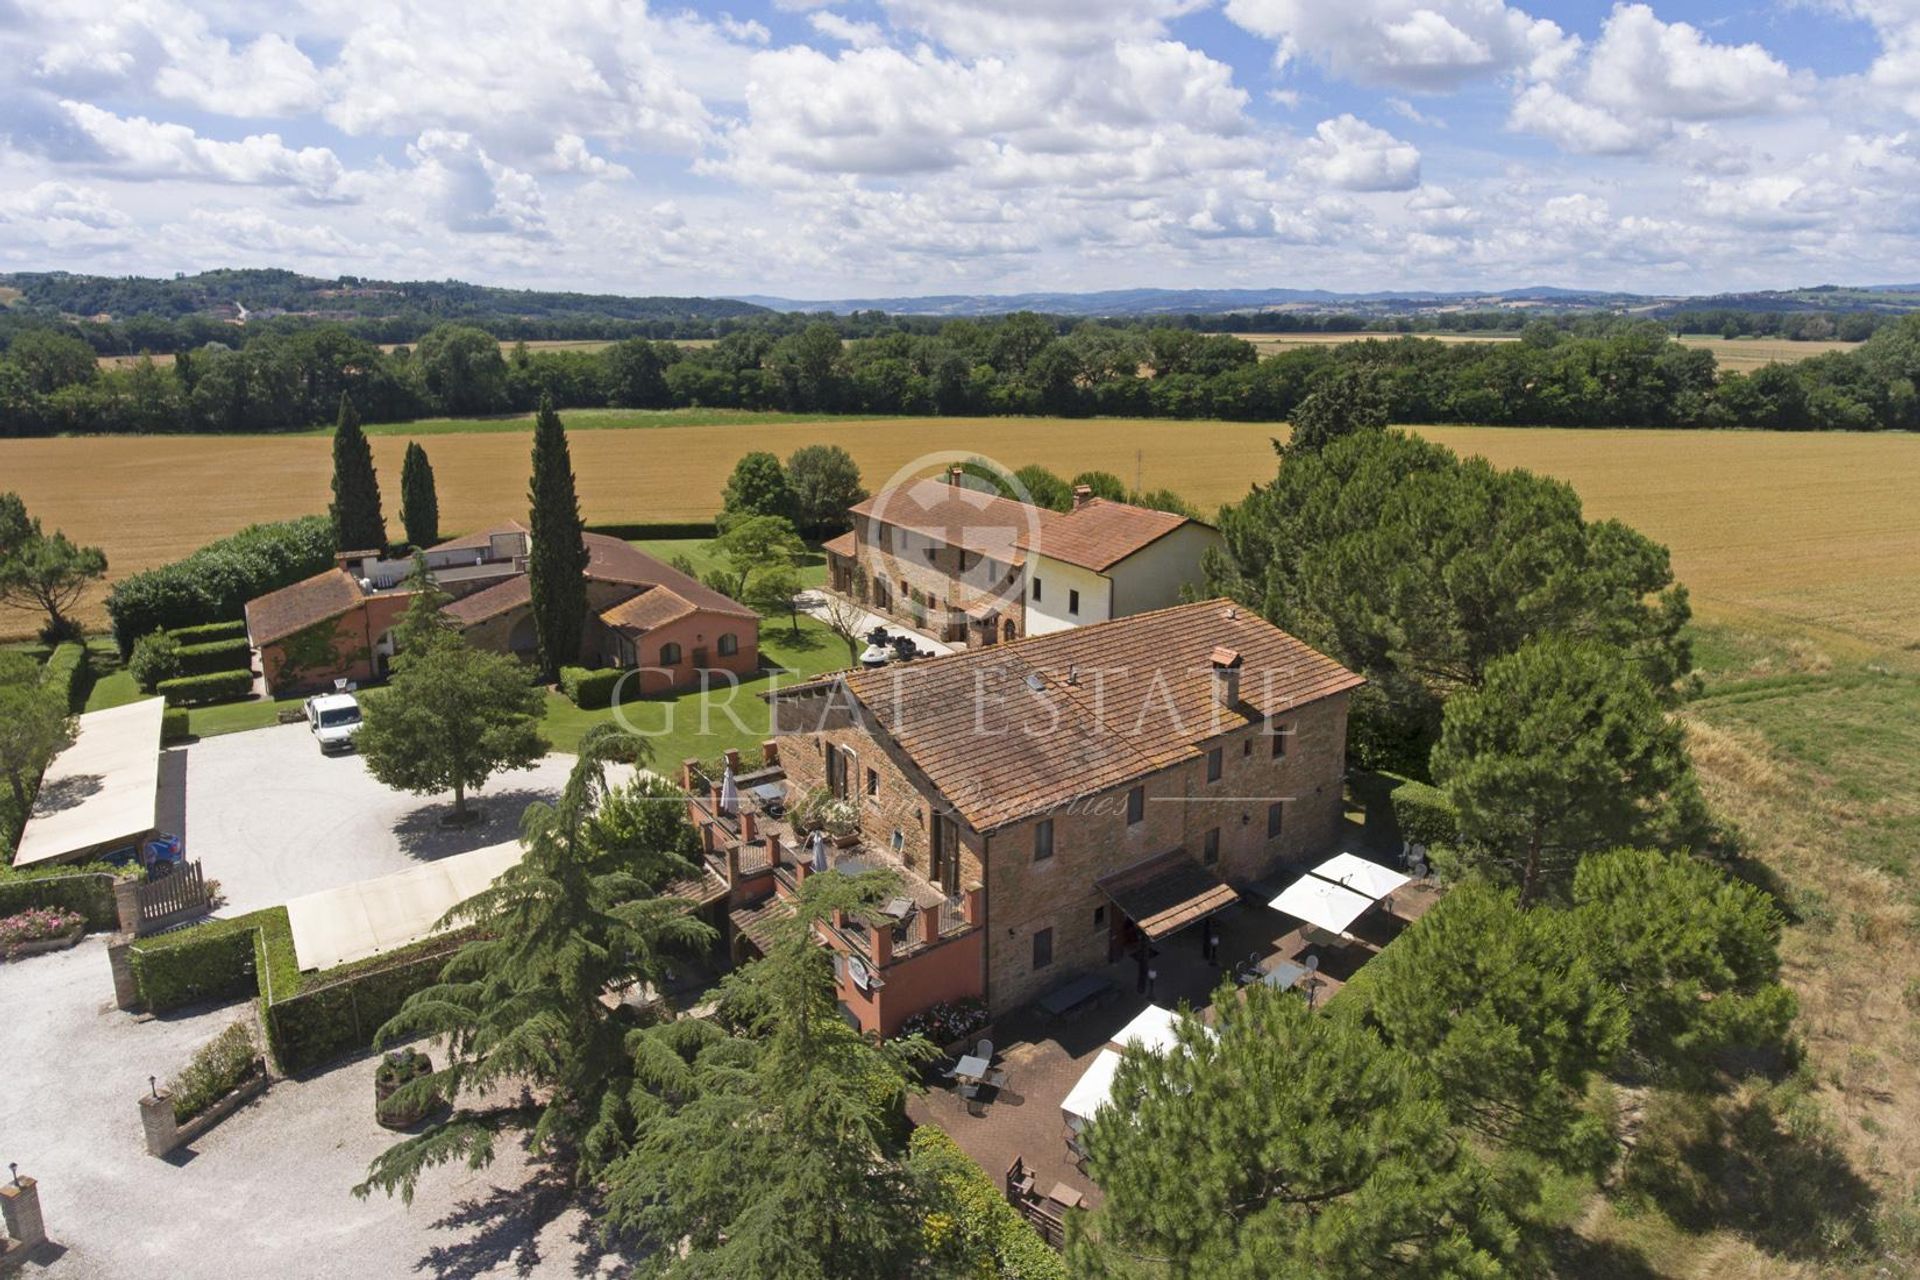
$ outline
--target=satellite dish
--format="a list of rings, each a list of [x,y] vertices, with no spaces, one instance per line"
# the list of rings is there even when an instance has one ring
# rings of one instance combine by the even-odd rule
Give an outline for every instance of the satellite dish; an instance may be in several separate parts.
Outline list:
[[[1303,962],[1306,968],[1310,972],[1317,971],[1320,966],[1320,957],[1316,954],[1310,954],[1305,957]]]
[[[847,968],[849,975],[857,986],[864,991],[869,989],[871,981],[871,974],[865,962],[854,956],[848,956],[847,961]]]

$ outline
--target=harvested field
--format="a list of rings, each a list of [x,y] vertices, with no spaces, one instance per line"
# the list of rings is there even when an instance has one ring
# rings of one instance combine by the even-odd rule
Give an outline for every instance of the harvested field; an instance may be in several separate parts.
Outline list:
[[[1730,339],[1706,335],[1683,335],[1678,339],[1682,344],[1712,351],[1720,369],[1746,372],[1774,362],[1790,363],[1835,350],[1852,350],[1858,343],[1835,341],[1792,341],[1781,339],[1739,338]],[[1392,340],[1398,335],[1371,333],[1243,333],[1234,335],[1252,343],[1265,357],[1290,347],[1306,345],[1330,345],[1368,339]],[[1432,333],[1408,335],[1447,343],[1508,342],[1517,340],[1518,334],[1484,333]]]
[[[1422,432],[1458,450],[1571,480],[1594,515],[1620,518],[1673,548],[1675,567],[1704,617],[1770,617],[1894,647],[1920,645],[1920,526],[1910,499],[1920,488],[1920,440],[1910,436],[1431,427]],[[751,448],[787,454],[804,443],[835,442],[852,452],[872,486],[917,457],[940,450],[985,454],[1013,467],[1036,462],[1067,475],[1097,467],[1151,487],[1168,487],[1207,507],[1235,499],[1276,467],[1269,440],[1285,429],[1262,424],[1117,420],[929,419],[761,420],[576,431],[571,442],[583,508],[590,522],[680,520],[710,517],[734,461]],[[106,549],[116,577],[172,559],[249,522],[325,509],[331,457],[325,435],[279,437],[121,437],[0,440],[0,472],[47,524]],[[475,528],[523,510],[530,436],[512,421],[488,421],[469,434],[453,421],[420,432],[438,476],[444,525],[450,532]],[[413,431],[396,426],[372,441],[395,533],[400,457]],[[566,414],[580,428],[600,416]]]

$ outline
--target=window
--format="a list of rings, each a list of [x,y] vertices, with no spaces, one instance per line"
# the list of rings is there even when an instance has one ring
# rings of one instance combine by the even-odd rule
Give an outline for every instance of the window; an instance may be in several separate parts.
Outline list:
[[[1275,759],[1285,758],[1287,751],[1287,738],[1291,731],[1287,725],[1274,724],[1271,727],[1272,755]]]
[[[1038,970],[1050,966],[1053,956],[1053,932],[1051,927],[1037,931],[1033,936],[1033,969]]]
[[[1276,801],[1268,805],[1267,821],[1267,835],[1269,839],[1277,838],[1281,834],[1283,822],[1284,803]]]
[[[1218,782],[1221,778],[1223,770],[1223,748],[1217,747],[1210,750],[1207,755],[1206,778],[1208,783]]]
[[[1093,927],[1097,930],[1105,926],[1105,905],[1095,906],[1092,915],[1092,919]]]
[[[1069,594],[1068,612],[1072,615],[1078,615],[1079,611],[1080,599],[1079,593],[1077,589],[1070,589]]]
[[[725,633],[720,636],[718,643],[718,653],[723,656],[732,656],[738,653],[738,637],[732,633]]]
[[[1042,580],[1036,577],[1032,582],[1032,599],[1036,602],[1042,601],[1043,591],[1043,587]]]
[[[660,665],[664,667],[673,667],[679,665],[682,660],[682,653],[681,646],[676,643],[663,644],[660,650]]]
[[[1126,821],[1129,826],[1140,823],[1144,817],[1145,792],[1143,786],[1135,786],[1128,792],[1127,801],[1127,814]]]
[[[1214,865],[1219,859],[1221,830],[1216,827],[1205,832],[1203,839],[1203,865]]]
[[[1053,820],[1049,818],[1037,822],[1034,829],[1034,861],[1039,862],[1052,858],[1054,850],[1054,831]]]
[[[879,776],[876,769],[869,768],[866,773],[866,794],[870,797],[877,797],[879,789]]]

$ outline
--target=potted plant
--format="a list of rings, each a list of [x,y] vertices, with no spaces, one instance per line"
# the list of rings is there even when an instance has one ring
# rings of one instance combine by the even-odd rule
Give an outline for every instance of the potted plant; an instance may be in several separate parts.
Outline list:
[[[860,833],[860,813],[857,805],[850,800],[829,798],[819,809],[817,819],[819,829],[824,830],[837,846],[844,848],[857,843]]]
[[[394,1097],[402,1088],[419,1078],[433,1072],[430,1056],[411,1047],[385,1055],[375,1072],[375,1102],[376,1120],[384,1127],[392,1129],[407,1129],[420,1122],[438,1100],[431,1093],[412,1105],[396,1104]]]

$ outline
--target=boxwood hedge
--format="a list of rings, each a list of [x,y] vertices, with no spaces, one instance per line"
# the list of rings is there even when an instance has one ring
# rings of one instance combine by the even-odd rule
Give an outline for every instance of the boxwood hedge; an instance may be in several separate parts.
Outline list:
[[[252,994],[257,990],[255,933],[265,930],[285,939],[285,948],[291,953],[291,933],[284,907],[273,907],[225,920],[216,920],[174,932],[160,934],[135,942],[130,949],[130,962],[142,1002],[153,1012],[164,1012],[202,1001],[223,1000]]]
[[[225,621],[241,616],[248,600],[327,570],[334,562],[332,530],[326,516],[310,516],[292,521],[254,525],[208,545],[181,560],[127,578],[116,584],[105,602],[122,657],[128,656],[136,639],[157,629],[175,629]]]
[[[626,671],[619,668],[596,670],[570,666],[562,668],[560,674],[561,691],[579,708],[590,710],[603,709],[611,705],[614,693]]]
[[[193,645],[222,640],[247,639],[247,627],[244,620],[233,620],[173,628],[168,633],[182,645]]]
[[[0,868],[0,918],[31,908],[61,908],[77,912],[85,917],[89,931],[112,930],[119,926],[112,885],[122,869],[99,863],[18,869]]]
[[[90,668],[87,651],[83,643],[67,642],[56,646],[43,666],[41,672],[41,682],[63,688],[70,709],[76,712],[83,708],[90,685]]]
[[[175,707],[209,703],[235,701],[249,696],[253,686],[253,674],[250,669],[240,668],[198,675],[182,676],[159,682],[155,691],[165,698],[168,706]]]
[[[245,637],[236,639],[226,639],[183,645],[176,652],[181,676],[202,675],[248,667],[250,648]]]

